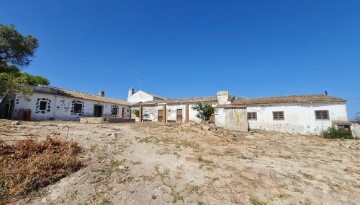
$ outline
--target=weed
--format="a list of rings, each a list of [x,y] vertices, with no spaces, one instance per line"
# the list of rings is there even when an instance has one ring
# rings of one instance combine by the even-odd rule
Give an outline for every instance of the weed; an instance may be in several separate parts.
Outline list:
[[[206,176],[204,177],[210,180],[210,183],[212,183],[220,179],[218,178],[220,177],[214,177]]]
[[[0,184],[0,199],[2,199],[4,197],[8,187],[8,182],[6,181],[1,181]]]
[[[31,139],[18,141],[14,144],[7,144],[3,141],[0,141],[0,168],[0,180],[0,195],[6,202],[6,198],[22,195],[37,190],[61,179],[69,174],[78,170],[83,166],[77,155],[81,152],[81,150],[76,143],[52,138],[48,137],[45,141],[39,142]]]
[[[281,158],[286,159],[291,159],[293,158],[289,155],[280,155],[277,157]]]
[[[173,201],[171,202],[176,203],[178,201],[180,201],[184,202],[184,197],[179,193],[181,192],[177,192],[173,187],[169,187],[171,188],[171,196],[173,197]]]
[[[101,205],[112,205],[111,201],[107,199],[103,199],[100,204]]]
[[[267,204],[261,201],[256,198],[251,198],[250,201],[252,205],[265,205]]]
[[[200,186],[196,185],[194,185],[190,187],[189,190],[190,194],[192,192],[199,193],[201,189]]]
[[[198,161],[203,163],[208,164],[215,163],[211,160],[208,160],[203,158],[202,155],[199,155],[198,157]]]
[[[239,158],[246,160],[250,160],[253,161],[253,157],[248,156],[243,154],[240,155],[236,157]]]
[[[333,139],[337,138],[354,139],[353,135],[352,135],[351,131],[341,128],[332,127],[330,128],[329,128],[325,131],[322,134],[324,138],[328,138]]]

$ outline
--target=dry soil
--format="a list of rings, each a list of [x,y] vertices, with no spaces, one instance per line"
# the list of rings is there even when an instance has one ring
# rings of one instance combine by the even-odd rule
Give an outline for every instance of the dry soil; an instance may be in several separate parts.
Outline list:
[[[149,123],[123,124],[82,124],[78,122],[22,122],[18,125],[12,125],[10,121],[2,120],[0,124],[0,140],[11,142],[21,139],[35,138],[40,141],[48,136],[75,141],[84,149],[81,155],[86,166],[80,170],[41,190],[17,200],[15,204],[175,204],[337,204],[360,204],[360,140],[330,140],[315,136],[304,136],[270,132],[243,133],[233,132],[195,124],[171,124]]]

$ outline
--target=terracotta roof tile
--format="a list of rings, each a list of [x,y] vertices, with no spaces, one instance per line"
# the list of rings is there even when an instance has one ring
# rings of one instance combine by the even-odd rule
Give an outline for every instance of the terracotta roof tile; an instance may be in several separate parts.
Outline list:
[[[59,88],[50,86],[30,86],[33,91],[39,93],[58,95],[66,97],[70,97],[100,102],[121,105],[129,105],[131,104],[125,101],[113,98],[105,97],[100,96],[76,91]]]
[[[248,105],[268,104],[291,103],[321,103],[342,102],[346,102],[346,100],[341,98],[335,97],[330,96],[322,94],[317,94],[313,95],[300,95],[284,96],[276,97],[256,98],[239,98],[235,100],[232,104],[237,105],[243,105],[250,106]]]
[[[217,102],[217,96],[211,96],[207,97],[203,97],[185,98],[179,98],[175,99],[159,100],[151,101],[135,104],[139,106],[142,105],[148,105],[165,104],[175,104],[190,103],[207,102]]]

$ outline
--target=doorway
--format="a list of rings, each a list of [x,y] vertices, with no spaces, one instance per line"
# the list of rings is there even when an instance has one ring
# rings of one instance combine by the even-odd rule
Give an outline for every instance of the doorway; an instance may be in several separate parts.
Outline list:
[[[94,105],[94,117],[102,117],[103,113],[103,106],[101,105]]]
[[[181,123],[182,121],[182,109],[177,109],[177,116],[176,121],[177,123]]]
[[[158,122],[162,122],[163,120],[163,110],[158,110]]]

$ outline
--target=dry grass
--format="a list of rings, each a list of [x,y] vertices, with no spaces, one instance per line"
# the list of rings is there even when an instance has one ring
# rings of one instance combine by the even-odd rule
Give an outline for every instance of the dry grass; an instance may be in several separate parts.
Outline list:
[[[59,180],[73,172],[78,170],[83,166],[77,155],[81,151],[77,144],[77,143],[55,139],[49,137],[45,140],[40,142],[31,139],[18,141],[11,145],[0,140],[0,204],[7,203],[10,198],[20,196],[39,189]]]

